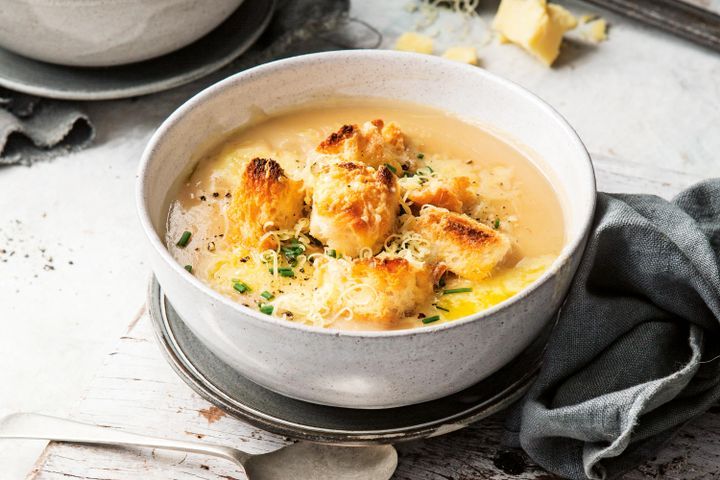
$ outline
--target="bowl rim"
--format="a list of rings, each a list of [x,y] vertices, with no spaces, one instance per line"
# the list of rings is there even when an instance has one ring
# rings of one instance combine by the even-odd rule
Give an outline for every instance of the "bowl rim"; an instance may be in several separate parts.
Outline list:
[[[524,299],[571,261],[578,250],[583,250],[593,220],[596,203],[596,177],[589,153],[575,130],[557,110],[538,96],[516,83],[477,67],[434,56],[414,53],[385,50],[359,49],[355,50],[314,53],[291,57],[259,65],[232,75],[198,92],[179,107],[158,127],[149,140],[143,152],[138,169],[135,195],[139,219],[143,229],[155,252],[184,282],[211,299],[239,312],[253,321],[312,334],[368,338],[379,338],[422,335],[427,335],[460,327],[469,323],[485,319]],[[251,309],[219,293],[188,272],[175,260],[154,228],[145,203],[147,172],[156,151],[170,130],[184,119],[185,115],[207,100],[233,87],[247,77],[271,74],[276,71],[313,62],[347,61],[348,57],[373,61],[409,60],[431,65],[436,68],[451,68],[465,70],[466,74],[479,76],[509,90],[514,94],[523,97],[545,113],[563,130],[582,158],[587,178],[584,188],[591,190],[592,198],[584,212],[581,228],[576,235],[567,242],[558,256],[542,275],[519,293],[483,311],[441,324],[396,330],[346,330],[308,325],[288,321]]]

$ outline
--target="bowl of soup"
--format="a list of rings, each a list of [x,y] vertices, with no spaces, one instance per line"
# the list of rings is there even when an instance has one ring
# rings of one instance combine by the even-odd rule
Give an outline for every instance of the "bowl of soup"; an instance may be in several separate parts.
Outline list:
[[[183,0],[9,0],[4,3],[3,13],[0,17],[0,46],[21,55],[40,61],[79,67],[101,67],[121,65],[151,59],[179,49],[201,38],[223,22],[231,13],[241,5],[243,0],[213,0],[207,1]]]
[[[532,93],[481,69],[429,56],[387,51],[345,51],[307,55],[274,62],[234,75],[201,92],[173,113],[152,137],[144,153],[138,179],[137,200],[141,222],[149,240],[152,269],[169,301],[198,339],[243,376],[280,394],[314,403],[353,408],[388,408],[441,398],[479,382],[519,355],[553,320],[565,296],[585,245],[595,206],[595,183],[591,160],[576,133],[558,113]]]

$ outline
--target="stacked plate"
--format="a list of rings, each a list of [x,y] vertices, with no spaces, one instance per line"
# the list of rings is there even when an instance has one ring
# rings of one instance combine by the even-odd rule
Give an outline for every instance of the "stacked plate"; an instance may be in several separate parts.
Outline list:
[[[191,44],[167,54],[139,62],[106,67],[70,66],[36,60],[0,47],[0,85],[16,91],[50,98],[80,100],[100,100],[124,98],[157,92],[184,84],[204,76],[221,68],[246,51],[258,38],[269,24],[275,5],[275,0],[244,0],[239,7],[214,29]]]
[[[215,355],[198,340],[175,311],[164,295],[157,281],[153,280],[150,285],[148,302],[151,317],[159,343],[171,366],[186,383],[202,397],[232,415],[268,431],[291,438],[318,442],[356,445],[390,443],[440,435],[457,430],[508,407],[524,394],[536,375],[552,324],[519,356],[503,368],[479,383],[456,394],[437,400],[404,407],[372,410],[341,408],[315,404],[286,397],[260,386],[245,378]]]

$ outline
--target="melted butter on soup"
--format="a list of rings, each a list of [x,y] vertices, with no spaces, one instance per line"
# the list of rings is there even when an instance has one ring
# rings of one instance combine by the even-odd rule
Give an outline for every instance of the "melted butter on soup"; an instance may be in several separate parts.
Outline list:
[[[559,254],[564,238],[561,209],[551,185],[524,154],[492,133],[436,110],[394,102],[346,101],[299,109],[262,120],[235,133],[209,152],[181,187],[169,210],[166,244],[180,264],[192,266],[192,274],[216,290],[253,309],[294,322],[351,330],[383,330],[421,327],[450,321],[485,310],[519,293],[542,275]],[[176,245],[185,230],[193,234],[185,247]]]

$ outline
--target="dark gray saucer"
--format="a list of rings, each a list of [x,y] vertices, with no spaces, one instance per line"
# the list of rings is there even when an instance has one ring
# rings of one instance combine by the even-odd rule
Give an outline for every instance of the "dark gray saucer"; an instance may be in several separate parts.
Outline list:
[[[102,68],[86,68],[57,65],[30,59],[0,48],[0,85],[12,90],[50,98],[80,100],[100,100],[124,98],[157,92],[185,84],[218,70],[246,51],[258,38],[269,24],[276,0],[246,0],[221,24],[202,38],[179,50],[157,58],[132,64]]]
[[[520,398],[534,379],[550,332],[550,328],[519,356],[500,370],[481,382],[456,394],[438,400],[399,408],[372,410],[348,409],[319,405],[288,398],[259,386],[242,376],[218,358],[197,339],[173,309],[154,278],[150,285],[148,302],[150,314],[159,343],[171,366],[189,386],[204,398],[229,414],[270,432],[296,439],[332,443],[358,444],[391,443],[448,433],[502,410]]]

